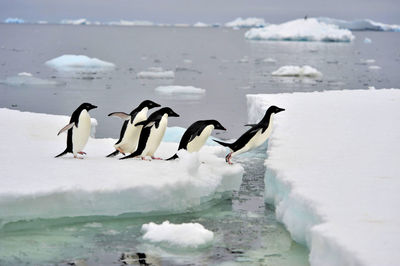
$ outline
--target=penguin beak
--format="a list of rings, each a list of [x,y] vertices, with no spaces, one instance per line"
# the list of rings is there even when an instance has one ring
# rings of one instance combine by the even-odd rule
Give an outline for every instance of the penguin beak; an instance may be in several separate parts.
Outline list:
[[[226,127],[225,129],[222,125],[220,125],[215,129],[224,130],[226,131]]]
[[[286,110],[282,108],[278,108],[276,112],[277,113],[284,111]]]
[[[160,107],[161,105],[157,103],[153,102],[153,106],[150,107],[153,108]]]
[[[93,104],[91,109],[94,109],[98,107],[94,105]]]
[[[175,117],[179,117],[179,114],[178,114],[173,111],[172,112],[170,116]]]

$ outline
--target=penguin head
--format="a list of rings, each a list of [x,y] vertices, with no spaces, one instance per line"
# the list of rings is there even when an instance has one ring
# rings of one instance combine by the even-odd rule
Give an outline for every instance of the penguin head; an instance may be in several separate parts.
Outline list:
[[[172,109],[168,107],[165,107],[163,108],[159,110],[157,110],[164,114],[167,114],[168,116],[175,117],[179,117],[179,114],[175,113]]]
[[[142,102],[139,106],[140,109],[142,109],[146,107],[149,109],[155,108],[156,107],[160,107],[161,105],[150,100],[146,100]]]
[[[277,107],[278,106],[271,106],[267,111],[267,112],[272,113],[278,113],[284,111],[285,111],[285,109]]]
[[[211,123],[214,127],[214,129],[219,130],[226,130],[226,128],[225,128],[216,120],[210,120],[210,125]]]
[[[89,103],[84,103],[80,105],[78,109],[85,110],[89,111],[89,110],[97,108],[98,107]]]

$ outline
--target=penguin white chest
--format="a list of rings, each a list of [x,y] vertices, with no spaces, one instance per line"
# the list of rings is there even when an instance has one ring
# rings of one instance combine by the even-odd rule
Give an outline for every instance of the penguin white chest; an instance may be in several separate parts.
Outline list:
[[[142,126],[135,126],[135,124],[145,120],[147,119],[147,115],[148,109],[149,108],[145,107],[135,116],[135,118],[132,123],[129,121],[123,137],[120,143],[113,146],[116,148],[120,148],[124,151],[128,153],[132,153],[136,150],[139,138],[142,128]]]
[[[147,142],[145,151],[143,152],[145,156],[147,155],[152,157],[159,146],[164,135],[167,127],[168,121],[168,115],[164,114],[159,123],[158,129],[157,127],[156,129],[155,124],[151,129],[150,135]]]
[[[204,128],[200,135],[195,137],[194,139],[187,144],[187,151],[190,152],[198,152],[205,143],[212,132],[214,128],[214,126],[212,125],[208,125],[208,126]]]
[[[74,124],[72,134],[73,151],[74,155],[83,150],[87,142],[90,135],[91,123],[91,121],[89,113],[85,110],[84,110],[80,113],[78,121],[78,126],[77,128]]]

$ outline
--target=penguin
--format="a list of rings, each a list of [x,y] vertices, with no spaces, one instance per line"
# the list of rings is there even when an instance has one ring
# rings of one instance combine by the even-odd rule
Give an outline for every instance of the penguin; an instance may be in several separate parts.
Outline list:
[[[195,122],[190,126],[187,129],[184,133],[181,139],[179,144],[178,151],[184,149],[191,153],[194,152],[198,152],[205,143],[213,130],[215,129],[220,130],[227,130],[216,120],[200,120]],[[177,154],[176,154],[171,157],[165,160],[173,160],[179,158]]]
[[[137,126],[142,125],[143,127],[140,135],[139,140],[136,151],[127,156],[120,159],[125,159],[132,158],[140,155],[143,161],[146,156],[151,156],[152,159],[160,160],[161,158],[154,157],[154,154],[157,149],[158,148],[165,133],[168,121],[168,116],[174,117],[178,117],[180,116],[167,106],[156,111],[149,116],[147,120],[140,122],[134,125]]]
[[[135,124],[147,119],[147,114],[148,110],[156,107],[160,107],[160,105],[150,100],[144,100],[138,107],[133,110],[129,114],[122,112],[114,112],[109,114],[108,116],[115,116],[125,120],[121,129],[119,140],[115,143],[114,147],[116,150],[105,157],[111,157],[115,156],[119,153],[125,154],[126,153],[131,153],[135,151],[142,128],[142,126],[135,126]]]
[[[246,152],[255,148],[263,144],[267,139],[271,133],[272,129],[273,116],[277,113],[286,110],[275,106],[269,107],[261,121],[257,124],[249,124],[245,126],[251,126],[251,128],[238,138],[235,142],[231,143],[227,143],[217,140],[213,140],[222,145],[230,148],[232,152],[229,153],[226,157],[226,163],[233,164],[230,160],[232,156],[240,154]]]
[[[75,158],[77,158],[77,153],[82,155],[87,153],[82,151],[86,144],[90,135],[91,123],[91,119],[88,111],[89,111],[98,107],[89,103],[83,103],[73,112],[71,116],[70,123],[59,131],[57,135],[60,135],[62,132],[67,131],[67,146],[65,150],[61,153],[59,155],[55,156],[56,158],[64,155],[68,153],[73,153]]]

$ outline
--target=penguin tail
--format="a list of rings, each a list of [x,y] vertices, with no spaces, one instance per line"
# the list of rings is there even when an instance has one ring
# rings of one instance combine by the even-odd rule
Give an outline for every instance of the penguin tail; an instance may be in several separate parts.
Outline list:
[[[119,154],[119,152],[120,151],[116,150],[115,151],[106,156],[106,157],[110,158],[108,157],[113,157]]]
[[[173,155],[173,156],[167,159],[165,159],[166,161],[178,159],[180,157],[176,154]]]
[[[140,153],[132,152],[134,153],[132,153],[129,155],[121,158],[118,160],[130,159],[128,158],[133,158],[140,155]]]
[[[68,153],[69,152],[68,149],[69,148],[66,149],[61,153],[54,157],[56,158],[60,157]]]
[[[221,145],[227,147],[231,148],[231,147],[233,143],[228,143],[213,139],[214,142],[216,142]]]

